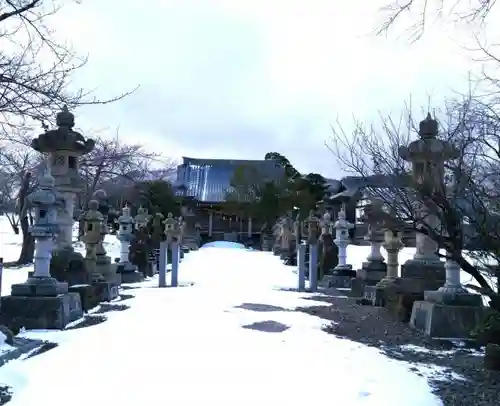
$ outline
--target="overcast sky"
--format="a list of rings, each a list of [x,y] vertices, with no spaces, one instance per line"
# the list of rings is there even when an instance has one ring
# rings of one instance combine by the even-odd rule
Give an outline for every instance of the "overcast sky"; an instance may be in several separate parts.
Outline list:
[[[140,89],[124,100],[107,107],[90,107],[77,111],[77,126],[86,130],[108,128],[111,135],[118,126],[123,139],[143,142],[150,148],[172,157],[186,156],[220,158],[261,159],[267,151],[278,151],[287,156],[300,171],[316,171],[330,177],[338,177],[338,165],[323,144],[331,135],[331,126],[339,115],[348,128],[353,116],[369,121],[377,118],[377,110],[399,112],[411,93],[414,105],[427,105],[430,98],[435,105],[465,82],[469,66],[469,56],[439,28],[413,46],[403,39],[375,37],[372,30],[380,16],[376,11],[383,0],[285,0],[120,0],[82,0],[82,4],[67,5],[57,18],[58,35],[67,38],[79,54],[89,54],[89,64],[77,75],[75,84],[96,89],[96,96],[109,97],[139,85]]]

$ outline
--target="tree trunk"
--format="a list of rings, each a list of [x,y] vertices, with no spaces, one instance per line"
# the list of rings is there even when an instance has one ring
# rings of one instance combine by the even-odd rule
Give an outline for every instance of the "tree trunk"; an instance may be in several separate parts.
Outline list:
[[[28,216],[23,216],[20,222],[23,238],[23,242],[21,252],[19,258],[17,262],[18,265],[23,265],[28,264],[33,262],[34,256],[34,252],[35,244],[34,239],[28,230],[29,226]]]
[[[27,171],[23,178],[18,198],[19,206],[19,212],[20,224],[23,240],[21,252],[17,264],[22,265],[28,264],[33,262],[35,245],[34,240],[29,231],[29,216],[27,208],[27,199],[31,178],[31,173]]]

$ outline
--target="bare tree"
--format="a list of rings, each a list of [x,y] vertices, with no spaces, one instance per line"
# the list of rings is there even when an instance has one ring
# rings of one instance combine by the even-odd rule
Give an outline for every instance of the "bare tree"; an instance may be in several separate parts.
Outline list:
[[[416,176],[423,168],[410,166],[403,158],[401,147],[409,145],[415,125],[410,114],[396,121],[389,117],[381,117],[381,124],[376,127],[357,122],[353,134],[347,134],[339,123],[334,129],[334,135],[328,146],[346,170],[359,176],[385,175],[386,187],[368,190],[369,194],[382,200],[388,211],[396,214],[413,230],[426,234],[442,249],[446,250],[446,257],[454,260],[480,284],[482,293],[490,295],[496,306],[500,306],[488,280],[489,270],[488,266],[492,260],[500,261],[500,209],[499,205],[500,169],[500,117],[482,103],[472,100],[450,103],[442,115],[440,137],[455,147],[458,152],[455,158],[445,164],[442,181],[437,184],[425,177]],[[471,249],[466,257],[463,250],[467,248]],[[429,221],[431,217],[438,219],[436,223]],[[425,205],[427,211],[420,210]]]
[[[14,143],[0,140],[0,193],[2,197],[2,211],[8,220],[13,231],[16,235],[20,233],[20,213],[18,199],[24,184],[26,188],[22,193],[29,194],[32,190],[42,161],[42,157],[30,148],[20,143]],[[32,174],[35,173],[35,176],[31,176],[28,186],[24,182],[27,174]],[[18,132],[18,137],[21,138],[25,135]]]
[[[413,41],[420,39],[425,32],[427,25],[434,22],[439,19],[444,19],[468,24],[473,23],[483,24],[491,13],[496,4],[496,0],[404,0],[402,1],[393,1],[382,8],[384,19],[382,23],[375,31],[379,34],[384,34],[394,27],[397,22],[405,17],[409,17],[410,21],[409,25],[407,29],[409,37]]]
[[[92,92],[81,89],[71,89],[70,82],[72,74],[86,63],[86,58],[79,58],[66,44],[57,42],[52,28],[47,25],[51,17],[61,8],[54,0],[0,0],[0,130],[9,135],[13,126],[30,126],[37,121],[53,120],[57,111],[64,105],[72,108],[87,104],[102,104],[112,102],[122,98],[128,93],[106,100],[100,100],[92,96]]]
[[[0,193],[2,197],[2,203],[4,207],[2,211],[16,235],[21,233],[22,237],[22,247],[20,255],[16,264],[24,264],[32,262],[34,253],[34,242],[32,237],[29,232],[29,227],[33,222],[32,213],[29,207],[27,199],[28,195],[34,190],[40,172],[43,166],[43,157],[22,143],[18,142],[1,141],[0,156]],[[15,131],[18,140],[25,139],[26,135],[23,131]]]

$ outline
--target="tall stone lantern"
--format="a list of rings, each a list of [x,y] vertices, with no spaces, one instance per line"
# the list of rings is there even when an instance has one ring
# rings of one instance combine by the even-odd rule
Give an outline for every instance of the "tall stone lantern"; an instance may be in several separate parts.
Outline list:
[[[83,191],[83,182],[78,173],[80,157],[91,152],[95,145],[95,141],[91,139],[85,139],[83,135],[73,129],[75,125],[75,118],[65,105],[61,112],[57,114],[56,119],[57,129],[47,131],[32,140],[31,147],[38,152],[48,155],[50,171],[55,180],[56,189],[64,201],[64,206],[58,210],[57,219],[60,229],[56,242],[55,250],[67,249],[72,250],[72,232],[75,198],[77,193]]]
[[[411,163],[412,167],[412,179],[417,189],[426,193],[444,193],[444,163],[449,160],[459,158],[459,152],[451,143],[438,139],[438,123],[429,113],[425,120],[421,121],[419,127],[419,139],[412,142],[407,146],[400,147],[398,152],[401,158]],[[401,276],[426,280],[422,289],[436,289],[442,285],[445,280],[444,263],[438,258],[438,244],[425,234],[416,232],[416,252],[413,258],[402,265]],[[416,196],[420,200],[420,217],[428,227],[440,232],[440,219],[435,215],[435,210],[430,203],[426,202],[421,196]]]

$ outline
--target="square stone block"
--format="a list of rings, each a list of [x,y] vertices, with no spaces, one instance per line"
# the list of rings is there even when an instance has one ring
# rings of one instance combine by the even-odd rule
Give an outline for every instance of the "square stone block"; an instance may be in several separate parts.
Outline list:
[[[470,338],[470,332],[482,321],[484,314],[484,308],[477,306],[462,306],[448,305],[426,301],[414,301],[410,322],[410,326],[424,332],[424,334],[433,338],[464,339]]]
[[[367,281],[368,284],[373,285],[374,285],[384,278],[386,275],[386,270],[377,270],[365,268],[363,268],[356,271],[357,278],[359,278]]]
[[[116,272],[117,274],[124,273],[133,272],[137,270],[137,267],[131,263],[130,262],[126,262],[124,263],[118,263],[116,266]]]
[[[100,302],[100,297],[97,290],[95,286],[88,284],[82,284],[78,285],[73,285],[69,287],[69,292],[74,292],[79,294],[83,311],[86,312],[96,307]]]
[[[455,293],[436,290],[438,291],[424,291],[424,300],[426,301],[438,303],[448,305],[471,306],[483,306],[483,301],[481,295],[476,294],[464,293]]]
[[[401,267],[401,278],[412,278],[419,279],[421,278],[430,281],[438,280],[439,281],[445,281],[446,277],[446,274],[444,266],[444,262],[430,263],[424,263],[417,261],[411,259],[405,262]],[[437,287],[444,286],[442,284]]]
[[[370,286],[368,285],[364,287],[363,295],[362,297],[370,302],[374,306],[384,306],[385,301],[384,298],[384,290],[376,286]]]
[[[59,282],[55,279],[50,277],[46,278],[29,277],[26,282],[18,284],[13,284],[11,287],[11,292],[12,296],[57,296],[68,292],[68,284],[65,282]]]
[[[23,327],[27,329],[63,329],[70,323],[84,316],[81,304],[80,296],[76,291],[55,296],[5,296],[0,298],[0,323],[15,331]]]
[[[97,292],[97,295],[102,303],[102,301],[108,302],[113,300],[117,298],[119,294],[119,290],[118,286],[106,281],[99,281],[94,284],[94,286]]]
[[[400,321],[406,323],[410,321],[413,305],[415,301],[423,300],[423,293],[405,292],[395,292],[390,289],[384,289],[383,291],[384,305],[392,315],[396,317]]]
[[[325,275],[322,280],[321,282],[321,286],[327,288],[347,288],[345,289],[351,288],[351,285],[353,277],[352,276],[336,275]]]
[[[121,275],[121,283],[134,283],[141,282],[145,279],[142,273],[137,271],[132,271],[134,272],[122,272]]]
[[[363,295],[365,288],[365,280],[359,277],[355,277],[357,278],[352,278],[351,283],[351,289],[350,296],[355,297],[363,297]]]

